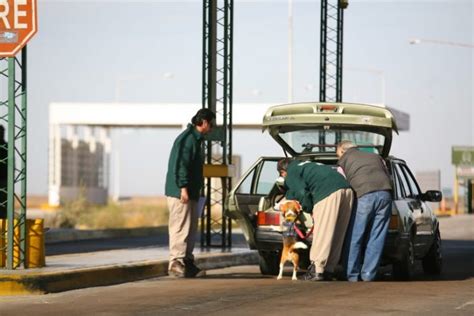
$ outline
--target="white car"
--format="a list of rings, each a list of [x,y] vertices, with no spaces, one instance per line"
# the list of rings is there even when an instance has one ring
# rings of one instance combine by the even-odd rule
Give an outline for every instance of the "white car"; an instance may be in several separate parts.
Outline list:
[[[237,221],[242,229],[250,249],[258,249],[260,257],[260,269],[263,274],[275,275],[278,273],[280,253],[282,248],[282,220],[279,212],[273,209],[274,204],[284,196],[276,182],[278,175],[276,167],[278,160],[289,156],[301,160],[309,160],[337,167],[336,145],[342,140],[351,140],[362,150],[378,153],[383,157],[390,172],[393,186],[393,203],[392,214],[382,260],[382,265],[393,264],[393,276],[398,279],[409,279],[413,272],[414,261],[418,259],[422,260],[424,271],[430,274],[440,274],[442,265],[441,242],[438,220],[426,202],[437,202],[441,200],[441,192],[432,190],[422,193],[413,175],[404,160],[389,156],[393,132],[397,132],[396,123],[392,114],[387,108],[369,105],[345,103],[323,103],[306,103],[279,105],[269,108],[263,119],[263,127],[281,146],[285,156],[279,157],[260,157],[244,175],[228,195],[225,205],[226,215]],[[304,235],[312,225],[311,215],[304,213],[299,220],[305,224],[300,227]],[[306,260],[302,260],[304,269],[308,264],[306,252]]]

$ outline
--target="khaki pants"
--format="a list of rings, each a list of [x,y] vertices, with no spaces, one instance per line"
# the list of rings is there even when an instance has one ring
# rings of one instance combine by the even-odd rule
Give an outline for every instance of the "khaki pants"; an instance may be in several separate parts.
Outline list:
[[[169,262],[170,266],[173,261],[180,261],[183,265],[185,261],[193,261],[194,259],[193,253],[195,242],[198,222],[197,205],[197,201],[190,200],[187,204],[180,203],[180,199],[172,197],[167,197],[167,201],[169,212],[169,254],[170,252]]]
[[[313,212],[314,227],[312,244],[310,252],[310,260],[314,262],[317,273],[329,272],[333,272],[335,267],[339,261],[345,235],[351,215],[353,198],[353,193],[351,189],[340,189],[314,205]]]

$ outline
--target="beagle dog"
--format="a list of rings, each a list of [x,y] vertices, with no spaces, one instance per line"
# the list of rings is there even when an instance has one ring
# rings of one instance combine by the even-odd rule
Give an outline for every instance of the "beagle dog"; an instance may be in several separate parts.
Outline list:
[[[295,223],[300,212],[302,212],[302,208],[299,202],[295,200],[287,200],[280,203],[279,208],[283,215],[284,220],[283,223],[283,227],[285,228],[283,232],[283,248],[280,261],[280,268],[279,273],[277,278],[278,280],[282,279],[283,269],[285,262],[290,261],[293,265],[293,271],[292,280],[297,280],[296,274],[298,269],[299,263],[299,254],[294,250],[299,249],[306,249],[308,248],[306,244],[302,242],[297,241],[297,234],[295,228]]]

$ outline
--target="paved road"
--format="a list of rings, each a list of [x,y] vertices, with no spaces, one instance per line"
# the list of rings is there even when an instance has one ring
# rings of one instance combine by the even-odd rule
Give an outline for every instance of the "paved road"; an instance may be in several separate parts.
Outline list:
[[[127,237],[117,238],[97,239],[51,243],[46,244],[46,255],[48,256],[66,254],[91,252],[108,250],[125,249],[141,247],[163,246],[167,246],[169,242],[168,233],[164,232],[158,233],[158,232],[152,235],[141,237]],[[244,237],[241,233],[233,233],[232,245],[236,247],[248,247]],[[199,237],[196,246],[200,247]]]
[[[377,282],[352,284],[347,282],[291,282],[289,269],[283,281],[278,281],[274,278],[261,276],[256,266],[237,267],[211,271],[206,278],[190,280],[178,280],[167,277],[113,286],[80,290],[40,296],[0,297],[0,315],[74,315],[219,315],[311,315],[320,314],[343,315],[364,314],[373,315],[377,314],[404,315],[408,314],[445,315],[474,315],[474,217],[465,216],[453,218],[442,219],[441,228],[444,240],[445,270],[441,278],[427,278],[420,272],[412,282],[394,282],[388,273],[382,276],[382,280]]]

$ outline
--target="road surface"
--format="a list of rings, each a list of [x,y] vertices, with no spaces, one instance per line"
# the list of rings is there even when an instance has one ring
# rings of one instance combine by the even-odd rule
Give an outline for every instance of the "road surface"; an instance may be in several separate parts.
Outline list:
[[[425,277],[420,269],[414,280],[407,282],[394,282],[389,273],[383,274],[380,281],[368,283],[350,283],[342,281],[318,282],[291,281],[289,267],[283,280],[278,281],[273,277],[262,277],[257,266],[243,266],[211,271],[203,279],[174,279],[166,277],[112,286],[84,289],[55,294],[32,296],[0,297],[0,315],[182,315],[314,315],[318,314],[339,315],[378,315],[382,314],[397,315],[423,314],[428,315],[474,315],[474,216],[459,216],[441,219],[441,231],[443,236],[444,270],[443,275],[438,278]]]

